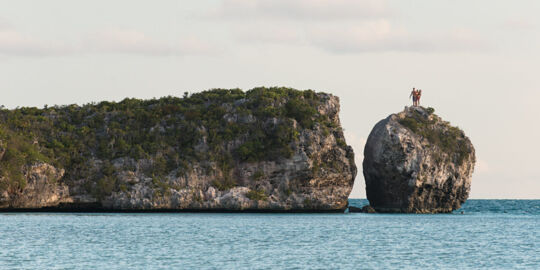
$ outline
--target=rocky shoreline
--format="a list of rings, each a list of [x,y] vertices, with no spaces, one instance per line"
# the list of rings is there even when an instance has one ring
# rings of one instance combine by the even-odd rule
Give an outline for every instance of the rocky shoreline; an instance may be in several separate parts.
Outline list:
[[[343,213],[349,208],[339,209],[322,210],[314,209],[290,209],[286,210],[274,209],[229,209],[223,208],[201,209],[192,209],[188,208],[184,209],[115,209],[103,208],[101,205],[97,204],[75,205],[77,204],[60,205],[52,207],[30,208],[4,208],[0,209],[0,213],[23,213],[27,212],[46,213],[259,213],[263,214],[268,213],[268,214],[307,213]]]

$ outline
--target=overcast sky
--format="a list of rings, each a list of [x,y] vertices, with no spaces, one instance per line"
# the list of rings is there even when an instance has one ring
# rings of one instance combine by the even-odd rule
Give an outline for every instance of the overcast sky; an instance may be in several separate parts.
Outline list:
[[[351,197],[365,198],[365,189],[361,166],[364,142],[375,123],[390,114],[402,110],[409,102],[408,97],[411,87],[423,88],[423,105],[434,107],[440,116],[463,129],[476,147],[478,161],[472,182],[471,198],[540,198],[540,120],[540,1],[532,0],[511,1],[503,0],[415,0],[362,1],[356,0],[263,0],[150,1],[0,0],[0,103],[8,107],[83,103],[106,100],[121,100],[126,97],[149,98],[193,92],[214,88],[236,88],[248,89],[258,86],[282,86],[328,92],[341,97],[341,118],[348,144],[353,145],[359,170]]]

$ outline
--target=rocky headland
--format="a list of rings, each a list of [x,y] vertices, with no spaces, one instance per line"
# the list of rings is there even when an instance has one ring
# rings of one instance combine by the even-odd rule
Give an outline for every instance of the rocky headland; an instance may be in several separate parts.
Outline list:
[[[219,89],[188,95],[149,100],[126,99],[120,102],[103,102],[95,104],[0,110],[0,211],[36,210],[67,211],[272,211],[282,212],[295,211],[304,212],[345,211],[356,174],[353,150],[345,142],[339,118],[339,99],[329,94],[283,88],[258,88],[247,91]]]
[[[447,213],[459,208],[468,198],[475,161],[475,151],[473,145],[461,129],[452,126],[435,114],[433,108],[413,107],[407,107],[404,111],[392,115],[377,123],[369,135],[364,151],[363,172],[365,179],[367,196],[370,206],[364,208],[364,212],[423,213]]]

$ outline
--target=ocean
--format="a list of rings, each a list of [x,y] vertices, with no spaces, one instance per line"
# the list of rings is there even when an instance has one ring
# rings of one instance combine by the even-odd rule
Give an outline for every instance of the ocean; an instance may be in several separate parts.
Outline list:
[[[461,209],[451,214],[371,214],[355,213],[333,214],[261,214],[219,213],[0,213],[0,269],[540,269],[540,200],[468,200]],[[350,205],[361,206],[367,204],[366,200],[350,199]]]

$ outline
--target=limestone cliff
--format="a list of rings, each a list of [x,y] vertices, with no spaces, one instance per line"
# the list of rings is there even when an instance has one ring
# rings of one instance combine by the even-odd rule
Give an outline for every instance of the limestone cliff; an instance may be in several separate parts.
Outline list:
[[[62,177],[64,173],[64,170],[56,168],[46,163],[36,163],[23,168],[24,179],[25,183],[24,187],[17,190],[7,190],[9,189],[0,190],[0,208],[38,208],[55,206],[59,203],[68,200],[68,187],[58,182]],[[7,179],[0,179],[0,181],[7,181]]]
[[[119,103],[105,102],[80,106],[74,105],[41,109],[29,108],[2,111],[0,122],[0,209],[47,209],[130,210],[241,211],[344,211],[356,173],[352,148],[346,145],[339,119],[339,99],[329,94],[281,88],[258,88],[245,92],[238,90],[213,90],[177,98],[171,97],[146,101],[127,99]]]
[[[393,114],[376,124],[369,136],[364,151],[363,171],[366,183],[366,193],[371,206],[378,212],[431,213],[447,213],[459,208],[468,198],[475,161],[475,150],[470,141],[460,129],[452,126],[434,114],[432,108],[410,107],[397,114]]]

